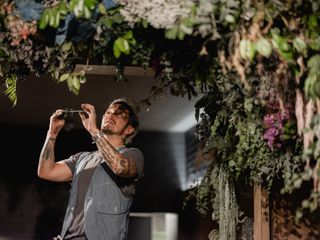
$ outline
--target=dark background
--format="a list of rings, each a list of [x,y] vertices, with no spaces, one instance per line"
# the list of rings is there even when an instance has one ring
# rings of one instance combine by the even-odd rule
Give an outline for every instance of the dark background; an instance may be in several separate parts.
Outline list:
[[[8,124],[2,123],[0,129],[3,138],[0,179],[0,239],[40,239],[50,239],[60,232],[68,197],[70,187],[69,183],[55,183],[40,179],[36,175],[39,155],[45,139],[47,128],[43,128]],[[183,203],[188,194],[188,190],[182,190],[181,181],[186,181],[186,142],[192,135],[193,129],[185,133],[175,133],[148,131],[141,131],[135,138],[132,145],[141,149],[145,158],[145,176],[138,186],[136,198],[132,207],[132,212],[147,213],[158,212],[169,213],[177,213],[179,226],[178,239],[198,239],[206,239],[211,229],[211,222],[209,217],[200,216],[191,201],[184,209]],[[56,152],[56,160],[62,159],[79,151],[90,150],[95,150],[95,145],[91,144],[91,139],[87,132],[81,129],[74,129],[70,131],[63,130],[57,139]]]
[[[68,90],[66,83],[58,83],[47,77],[39,77],[31,76],[22,81],[18,82],[17,89],[18,101],[15,107],[4,94],[0,94],[0,130],[2,139],[1,150],[0,189],[0,240],[35,240],[51,239],[60,232],[69,194],[70,185],[66,183],[57,183],[45,181],[37,177],[38,158],[46,136],[50,115],[58,108],[68,108],[79,109],[81,103],[92,103],[96,108],[98,124],[102,114],[111,100],[120,97],[126,97],[129,101],[137,102],[150,97],[150,89],[156,82],[150,69],[145,72],[143,68],[125,68],[126,81],[120,82],[114,82],[115,71],[114,67],[98,66],[92,66],[93,70],[87,74],[87,82],[81,86],[79,95],[75,95]],[[190,99],[163,94],[165,95],[152,99],[150,107],[142,105],[139,113],[141,129],[133,141],[132,145],[141,149],[145,158],[145,176],[138,186],[136,198],[132,207],[132,212],[139,213],[178,213],[179,233],[179,239],[194,240],[206,239],[211,229],[210,217],[205,218],[198,214],[192,202],[183,209],[183,203],[188,193],[190,183],[198,176],[203,175],[203,170],[197,171],[193,168],[197,145],[193,133],[193,129],[196,122],[194,115],[194,104],[201,96]],[[95,150],[95,146],[91,142],[91,137],[83,128],[80,119],[75,116],[69,127],[61,132],[57,140],[56,151],[56,159],[60,160],[80,151]]]

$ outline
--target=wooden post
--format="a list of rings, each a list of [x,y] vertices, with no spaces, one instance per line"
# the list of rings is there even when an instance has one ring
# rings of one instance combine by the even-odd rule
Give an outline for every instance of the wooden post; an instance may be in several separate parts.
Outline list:
[[[254,236],[254,240],[270,240],[270,228],[269,219],[270,215],[269,210],[269,196],[268,192],[264,189],[262,188],[261,184],[254,183],[254,188]]]

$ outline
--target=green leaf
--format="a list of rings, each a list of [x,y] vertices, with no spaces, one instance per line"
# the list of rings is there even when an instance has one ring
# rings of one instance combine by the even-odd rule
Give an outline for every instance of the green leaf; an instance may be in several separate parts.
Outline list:
[[[55,13],[56,9],[48,9],[48,18],[49,18],[48,20],[49,26],[53,26],[55,21],[54,17],[55,19]]]
[[[116,58],[119,58],[121,54],[121,50],[117,47],[116,43],[114,41],[113,48],[113,53]]]
[[[59,5],[58,6],[58,10],[60,14],[65,15],[66,15],[68,10],[67,5],[64,1],[60,1]]]
[[[39,23],[39,28],[42,29],[46,28],[47,24],[48,26],[49,20],[49,15],[48,11],[50,10],[46,9],[45,9],[40,18]]]
[[[315,15],[311,15],[310,17],[309,15],[308,24],[309,29],[315,29],[318,25],[317,16]]]
[[[77,5],[77,0],[70,0],[69,5],[70,8],[73,12],[73,8],[74,10],[76,3]]]
[[[272,51],[272,46],[270,42],[266,39],[262,37],[262,38],[259,39],[256,43],[256,49],[260,55],[261,54],[262,56],[269,57],[271,55]]]
[[[314,55],[308,60],[307,65],[309,69],[308,75],[305,81],[304,90],[307,96],[313,98],[319,97],[320,95],[320,54],[315,54],[317,55]]]
[[[66,80],[70,77],[70,74],[66,73],[64,74],[62,74],[59,79],[59,82],[62,82]]]
[[[60,14],[58,10],[57,10],[54,12],[53,23],[52,27],[57,28],[58,28],[60,21]]]
[[[93,10],[97,2],[96,0],[85,0],[84,3],[85,6],[89,8],[87,9]]]
[[[128,41],[122,37],[118,37],[118,38],[115,42],[115,44],[120,51],[126,54],[129,54],[130,50],[130,47]]]
[[[244,39],[243,38],[240,42],[239,47],[240,55],[243,59],[252,60],[254,60],[253,59],[255,55],[255,47],[254,43],[248,40]]]
[[[72,46],[72,42],[64,42],[62,46],[62,51],[65,52],[69,51],[70,50]]]
[[[76,18],[80,18],[82,16],[85,5],[84,6],[84,1],[82,0],[73,0],[70,2],[74,2],[73,5],[73,7],[71,8],[73,11],[76,17]]]
[[[229,167],[234,167],[236,164],[234,160],[229,161],[229,165],[228,163]]]
[[[191,35],[193,31],[192,27],[188,27],[187,25],[181,24],[180,27],[180,31],[182,31],[186,34]]]
[[[308,44],[312,50],[319,51],[320,51],[320,36],[314,39],[311,39],[308,43]]]
[[[181,21],[181,25],[183,25],[187,27],[193,27],[194,23],[193,19],[191,18],[183,18]]]
[[[244,105],[245,110],[249,113],[252,111],[253,107],[253,99],[251,98],[245,98]]]
[[[84,18],[89,19],[90,19],[91,15],[92,15],[91,12],[87,6],[84,6],[83,8]]]
[[[165,32],[165,37],[168,39],[176,39],[178,32],[178,28],[179,27],[175,26],[174,27],[170,29]]]
[[[299,178],[295,180],[294,183],[294,187],[296,188],[300,188],[302,183],[302,179],[300,178]]]
[[[304,53],[306,50],[307,45],[306,44],[301,38],[297,37],[293,40],[293,45],[296,50],[300,53]]]
[[[98,8],[100,14],[104,15],[108,12],[107,11],[105,7],[102,3],[99,3]]]
[[[308,61],[307,64],[308,68],[312,69],[319,70],[320,66],[320,54],[315,54],[317,55],[313,55]]]
[[[303,212],[301,210],[297,210],[296,213],[296,222],[299,222],[303,215]]]
[[[293,53],[291,52],[279,51],[279,54],[286,60],[292,60],[293,58]]]
[[[14,74],[10,74],[12,75],[7,76],[5,84],[6,86],[6,90],[4,91],[5,95],[7,95],[10,100],[13,104],[14,107],[17,103],[17,95],[16,91],[17,85],[17,76]]]
[[[181,31],[181,27],[178,32],[178,38],[179,40],[183,40],[185,36],[185,33],[182,29]]]
[[[115,14],[112,19],[113,19],[114,22],[118,24],[121,24],[123,22],[123,18],[122,15],[118,14]]]
[[[143,27],[146,28],[148,27],[148,24],[147,20],[143,19],[142,20],[141,22]]]
[[[131,30],[127,32],[123,37],[123,38],[128,40],[133,38],[133,34]]]
[[[272,36],[272,42],[273,46],[281,51],[288,51],[290,50],[290,46],[284,38],[279,35],[275,33],[273,33]]]
[[[73,88],[79,91],[80,87],[80,82],[78,78],[77,77],[73,77],[72,80],[72,82]]]
[[[235,17],[233,15],[229,14],[225,16],[225,21],[228,23],[234,23],[235,21]]]

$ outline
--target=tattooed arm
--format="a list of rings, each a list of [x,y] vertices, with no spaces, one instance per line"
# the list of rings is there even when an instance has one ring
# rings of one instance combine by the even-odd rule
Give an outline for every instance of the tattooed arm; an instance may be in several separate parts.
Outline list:
[[[101,132],[97,132],[99,133],[94,136],[94,139],[99,150],[102,155],[109,166],[116,175],[124,177],[136,177],[138,173],[138,169],[137,168],[136,163],[134,160],[127,157],[117,151],[108,141],[104,136],[103,138],[103,133]]]
[[[126,177],[133,177],[137,176],[138,172],[135,160],[129,158],[119,153],[112,145],[104,136],[103,132],[99,131],[96,124],[96,115],[94,106],[90,104],[81,104],[82,108],[85,110],[86,114],[80,112],[80,116],[84,127],[91,135],[95,141],[99,151],[102,155],[106,162],[114,173],[119,176]]]
[[[64,120],[60,119],[59,120],[59,116],[62,112],[58,110],[50,117],[50,124],[46,139],[44,145],[40,154],[38,166],[38,176],[41,178],[52,181],[70,181],[72,178],[72,173],[68,166],[63,162],[55,162],[55,156],[54,149],[57,136],[64,124]]]

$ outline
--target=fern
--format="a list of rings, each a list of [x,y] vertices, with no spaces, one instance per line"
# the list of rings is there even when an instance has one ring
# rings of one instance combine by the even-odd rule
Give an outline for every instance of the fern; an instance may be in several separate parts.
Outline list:
[[[17,76],[15,74],[11,74],[7,76],[5,84],[6,86],[5,95],[7,95],[14,107],[17,103],[17,95],[16,91],[17,83]]]

